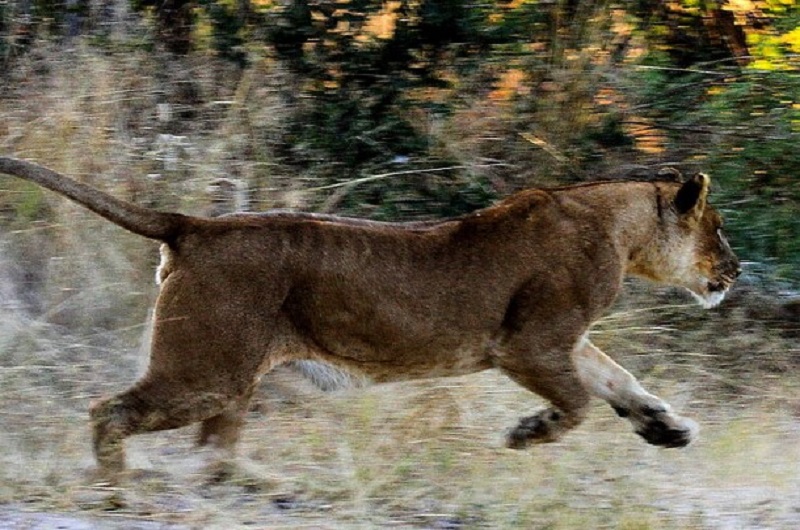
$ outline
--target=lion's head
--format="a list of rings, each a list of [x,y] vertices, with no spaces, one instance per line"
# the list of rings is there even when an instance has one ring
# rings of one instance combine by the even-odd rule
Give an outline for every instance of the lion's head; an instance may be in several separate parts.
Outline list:
[[[658,201],[659,227],[650,244],[632,264],[631,271],[659,282],[683,287],[690,291],[704,308],[716,307],[723,299],[726,293],[741,272],[739,261],[730,246],[722,230],[723,222],[721,215],[707,202],[710,183],[708,175],[698,173],[684,183],[657,184],[660,194]]]

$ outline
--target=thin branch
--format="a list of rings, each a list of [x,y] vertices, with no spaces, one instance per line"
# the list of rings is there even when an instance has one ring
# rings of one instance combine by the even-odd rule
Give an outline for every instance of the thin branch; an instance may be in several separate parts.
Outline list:
[[[559,164],[564,164],[569,160],[553,146],[544,140],[529,133],[522,132],[518,134],[528,142],[540,148],[555,159]]]
[[[503,166],[508,164],[497,163],[495,164],[471,165],[462,165],[434,168],[424,168],[414,169],[392,172],[364,177],[343,182],[310,188],[304,189],[303,192],[313,192],[344,187],[353,186],[386,178],[405,175],[431,173],[465,169],[474,168],[483,168]]]
[[[634,120],[623,120],[622,124],[633,125],[646,126],[651,129],[658,130],[664,130],[714,135],[730,136],[753,140],[776,140],[780,141],[792,139],[794,136],[756,135],[743,133],[729,130],[692,126],[680,126],[650,123],[633,119]]]
[[[647,65],[630,65],[629,68],[635,69],[652,70],[673,72],[686,73],[693,73],[716,76],[730,76],[730,72],[724,72],[709,70],[692,69],[671,67],[666,67]]]

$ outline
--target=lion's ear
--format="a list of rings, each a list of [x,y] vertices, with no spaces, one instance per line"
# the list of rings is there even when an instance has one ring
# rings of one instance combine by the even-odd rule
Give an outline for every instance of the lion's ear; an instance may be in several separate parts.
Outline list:
[[[660,169],[657,173],[658,179],[670,180],[674,182],[683,182],[683,176],[679,169],[670,166]]]
[[[702,173],[698,173],[682,185],[675,197],[674,202],[678,213],[683,216],[689,216],[699,218],[702,214],[705,207],[710,185],[710,178],[706,175]]]

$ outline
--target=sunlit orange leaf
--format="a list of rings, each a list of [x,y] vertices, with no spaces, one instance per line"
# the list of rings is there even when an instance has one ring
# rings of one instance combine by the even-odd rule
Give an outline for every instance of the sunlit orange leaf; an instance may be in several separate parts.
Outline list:
[[[519,69],[510,69],[502,74],[496,84],[496,88],[488,95],[490,99],[503,101],[508,100],[519,93],[526,75]]]

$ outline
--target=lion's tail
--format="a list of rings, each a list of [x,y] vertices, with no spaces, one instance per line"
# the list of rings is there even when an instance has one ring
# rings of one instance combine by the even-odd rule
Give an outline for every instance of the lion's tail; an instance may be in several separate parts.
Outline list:
[[[148,238],[169,242],[179,235],[184,225],[186,217],[176,213],[167,213],[141,207],[116,198],[92,187],[67,177],[47,168],[30,162],[8,157],[0,157],[0,172],[34,182],[48,189],[61,194],[82,205],[110,221],[134,233]]]

